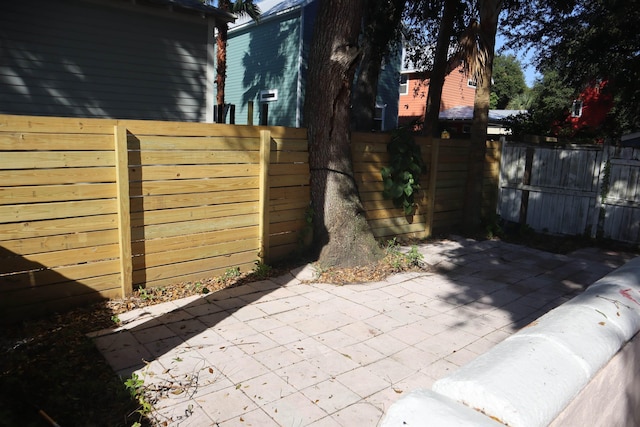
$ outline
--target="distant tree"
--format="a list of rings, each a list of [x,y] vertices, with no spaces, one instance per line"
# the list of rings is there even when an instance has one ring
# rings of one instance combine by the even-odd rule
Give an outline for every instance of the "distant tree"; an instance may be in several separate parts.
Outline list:
[[[513,11],[504,23],[503,29],[508,38],[507,47],[517,49],[535,48],[537,54],[535,59],[541,69],[553,69],[567,86],[580,90],[591,81],[598,79],[606,80],[608,89],[614,97],[615,105],[611,115],[614,122],[613,133],[637,130],[640,126],[640,34],[637,28],[640,17],[640,0],[536,0],[522,3],[522,8]]]
[[[495,55],[493,67],[493,82],[491,86],[491,99],[490,108],[495,109],[505,109],[511,100],[524,93],[527,89],[521,65],[514,55]]]
[[[217,32],[216,41],[216,98],[216,105],[223,106],[225,102],[226,63],[227,53],[228,29],[228,22],[216,21],[216,28]],[[218,8],[224,11],[233,13],[239,16],[247,15],[251,17],[254,21],[258,22],[261,12],[259,7],[251,0],[237,0],[233,1],[227,0],[218,0]],[[210,0],[202,0],[202,2],[208,4]]]

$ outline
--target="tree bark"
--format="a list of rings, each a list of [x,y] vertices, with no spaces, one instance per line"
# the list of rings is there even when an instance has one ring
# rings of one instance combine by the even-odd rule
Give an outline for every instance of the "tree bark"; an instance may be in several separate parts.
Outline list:
[[[216,104],[219,106],[224,106],[225,98],[226,66],[228,31],[228,24],[222,21],[216,22],[217,35],[216,40],[216,77],[215,81],[216,85]],[[223,11],[229,11],[231,7],[229,0],[220,0],[218,6]]]
[[[325,0],[320,3],[310,53],[304,117],[308,131],[311,177],[311,198],[314,215],[314,244],[320,265],[324,267],[363,265],[379,259],[379,249],[366,220],[353,172],[350,141],[350,114],[351,86],[360,52],[357,43],[361,25],[363,0]]]
[[[478,4],[480,20],[480,38],[482,47],[487,53],[485,66],[480,70],[480,75],[477,81],[476,93],[474,101],[474,112],[471,133],[468,174],[467,179],[464,215],[464,227],[469,233],[477,230],[481,224],[482,218],[482,205],[483,199],[482,195],[484,178],[484,163],[486,148],[487,131],[493,63],[495,52],[495,41],[500,10],[503,3],[499,0],[480,0]]]
[[[362,39],[362,51],[357,78],[353,91],[352,110],[352,129],[356,131],[368,132],[374,129],[374,118],[378,85],[383,59],[390,51],[390,44],[397,32],[402,18],[402,14],[407,0],[365,0],[364,25],[365,30]]]
[[[443,85],[449,68],[448,63],[448,56],[451,38],[453,32],[454,20],[456,16],[458,1],[454,0],[446,0],[444,5],[443,16],[439,28],[438,37],[434,59],[434,66],[429,81],[429,88],[426,103],[425,121],[423,127],[423,135],[428,136],[439,137],[439,115],[441,103]]]

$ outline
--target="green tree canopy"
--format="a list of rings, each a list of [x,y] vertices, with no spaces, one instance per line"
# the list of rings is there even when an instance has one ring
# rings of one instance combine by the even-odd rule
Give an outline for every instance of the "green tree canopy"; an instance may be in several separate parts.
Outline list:
[[[508,39],[507,47],[515,49],[535,48],[539,70],[552,69],[557,71],[557,76],[567,85],[578,91],[595,79],[606,80],[615,100],[615,106],[611,115],[614,123],[613,134],[640,129],[640,34],[636,26],[640,19],[640,0],[536,0],[521,4],[522,7],[512,12],[504,23],[504,29]]]
[[[492,96],[490,105],[492,109],[505,109],[513,99],[527,91],[527,87],[524,79],[524,74],[520,62],[512,55],[497,55],[494,59],[493,70]]]

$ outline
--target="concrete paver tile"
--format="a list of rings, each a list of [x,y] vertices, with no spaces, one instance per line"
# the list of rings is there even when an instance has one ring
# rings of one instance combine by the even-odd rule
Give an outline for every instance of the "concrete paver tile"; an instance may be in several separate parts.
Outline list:
[[[275,342],[282,345],[300,341],[308,337],[308,335],[293,327],[288,325],[284,325],[277,328],[271,329],[262,333]]]
[[[156,359],[167,355],[178,354],[185,350],[185,343],[183,339],[175,335],[145,343],[144,346],[150,355],[150,358],[145,360]]]
[[[309,399],[301,392],[297,392],[281,399],[263,406],[263,410],[281,426],[306,426],[327,416],[328,414],[318,406],[311,403]]]
[[[421,328],[415,323],[399,327],[394,330],[389,332],[388,335],[399,340],[408,345],[413,345],[422,341],[433,335],[429,332]]]
[[[352,360],[362,366],[365,366],[378,360],[383,359],[386,355],[373,349],[373,348],[361,342],[337,349],[341,353],[345,355]]]
[[[197,317],[206,315],[216,313],[223,311],[223,308],[217,305],[212,301],[202,298],[202,303],[194,305],[185,306],[183,309],[192,316]]]
[[[336,329],[354,338],[357,342],[363,341],[381,334],[383,332],[373,327],[369,324],[363,321],[359,321],[351,323],[342,326]]]
[[[416,373],[417,368],[410,368],[405,365],[404,364],[390,358],[385,358],[367,365],[368,369],[375,375],[390,382],[392,385]]]
[[[394,337],[390,333],[378,335],[365,341],[364,340],[364,344],[383,354],[387,354],[394,351],[396,352],[404,349],[410,345]]]
[[[302,394],[306,396],[310,401],[321,408],[326,412],[330,414],[345,408],[355,403],[361,399],[361,397],[334,379],[329,379],[302,390]]]
[[[244,414],[258,409],[258,405],[249,398],[238,386],[233,386],[198,397],[195,400],[202,408],[207,415],[215,422],[223,422],[232,419],[237,419]]]
[[[259,376],[269,370],[263,365],[250,356],[242,356],[233,360],[217,364],[218,369],[233,383],[237,385],[245,381]]]
[[[484,337],[483,337],[467,345],[464,349],[468,350],[476,354],[476,355],[480,355],[486,352],[495,346],[497,343]]]
[[[366,367],[359,367],[352,370],[336,376],[336,379],[351,390],[363,398],[370,396],[388,387],[390,382],[376,375]]]
[[[165,422],[169,425],[189,426],[191,427],[206,426],[213,424],[213,420],[208,415],[201,406],[194,402],[186,401],[157,410],[153,412],[151,418],[155,421],[155,425],[163,425]]]
[[[308,425],[310,426],[307,427],[342,427],[342,425],[331,416],[327,416]]]
[[[466,348],[459,349],[449,355],[445,357],[445,360],[454,364],[459,367],[460,367],[468,363],[477,357],[479,355]]]
[[[415,347],[411,346],[397,352],[389,357],[393,360],[399,362],[411,369],[418,370],[425,366],[429,365],[438,359],[439,357],[428,351],[425,351]]]
[[[259,332],[264,332],[284,326],[286,324],[279,320],[274,317],[265,315],[264,317],[254,319],[244,322],[255,330]]]
[[[332,348],[340,348],[348,346],[356,343],[361,341],[358,337],[354,337],[340,330],[335,329],[317,335],[313,337],[317,341],[322,344]]]
[[[261,352],[277,347],[279,344],[264,334],[260,333],[256,333],[253,335],[251,335],[238,340],[233,341],[233,344],[237,346],[248,355],[254,355]]]
[[[307,361],[320,369],[327,374],[332,377],[354,369],[360,366],[346,354],[335,350],[330,350],[330,351],[319,356],[312,357],[306,359]]]
[[[253,355],[254,358],[271,370],[275,370],[286,367],[304,360],[299,351],[293,351],[285,347],[279,346]]]
[[[287,383],[279,376],[272,372],[267,372],[267,373],[243,382],[240,388],[248,397],[261,406],[267,403],[273,402],[296,392],[298,392],[294,387]]]
[[[238,308],[230,313],[231,316],[241,322],[247,322],[255,319],[264,318],[267,314],[260,308],[260,304],[250,304]]]
[[[374,328],[384,333],[391,331],[397,327],[405,324],[404,322],[388,316],[385,314],[379,314],[369,318],[364,321],[364,322]]]
[[[432,378],[439,379],[451,374],[459,368],[457,365],[445,359],[440,359],[420,370],[422,373]]]
[[[299,391],[319,382],[328,375],[308,361],[302,359],[302,361],[273,371],[279,376],[288,384],[289,384]]]
[[[278,423],[270,417],[260,408],[249,412],[246,412],[236,417],[223,422],[219,422],[213,425],[216,427],[236,427],[240,426],[253,427],[280,427]]]
[[[178,321],[173,323],[167,324],[167,327],[174,332],[174,334],[184,339],[186,339],[190,337],[198,334],[203,331],[207,330],[207,326],[196,318],[186,319],[187,320]]]

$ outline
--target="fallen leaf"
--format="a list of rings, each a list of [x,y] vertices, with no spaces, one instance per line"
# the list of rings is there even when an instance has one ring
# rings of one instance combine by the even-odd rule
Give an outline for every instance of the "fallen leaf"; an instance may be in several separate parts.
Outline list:
[[[210,366],[209,371],[209,373],[212,374],[214,373],[214,371]]]
[[[605,322],[599,322],[600,325],[604,326],[605,324]]]
[[[400,394],[404,391],[403,390],[395,388],[393,388],[393,391],[396,393]]]
[[[236,390],[240,389],[241,388],[241,384],[240,383],[236,385]]]

